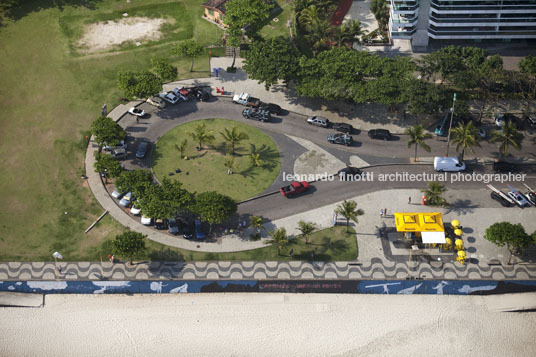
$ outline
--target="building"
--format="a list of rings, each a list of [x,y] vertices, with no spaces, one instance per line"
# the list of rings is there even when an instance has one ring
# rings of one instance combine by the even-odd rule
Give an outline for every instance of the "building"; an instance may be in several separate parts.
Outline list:
[[[389,0],[391,5],[389,28],[391,39],[411,39],[413,47],[418,46],[428,46],[429,40],[455,40],[481,42],[487,40],[510,42],[516,40],[536,39],[536,0],[452,0],[448,1],[438,0]]]
[[[201,5],[205,8],[204,17],[211,21],[219,24],[223,26],[227,26],[223,23],[225,16],[225,7],[226,3],[231,0],[209,0]]]

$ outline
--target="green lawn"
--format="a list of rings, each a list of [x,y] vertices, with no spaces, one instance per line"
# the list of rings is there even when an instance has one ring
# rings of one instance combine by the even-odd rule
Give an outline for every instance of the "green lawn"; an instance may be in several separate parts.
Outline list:
[[[287,24],[292,14],[292,2],[288,2],[284,0],[276,0],[279,7],[278,11],[275,12],[273,17],[277,18],[277,22],[272,18],[268,24],[261,29],[260,34],[265,38],[271,38],[279,36],[290,37],[290,29]]]
[[[2,156],[0,190],[0,260],[52,260],[51,253],[58,249],[67,259],[96,259],[101,243],[123,230],[112,219],[106,218],[87,235],[83,232],[103,211],[80,176],[84,171],[85,137],[93,120],[98,116],[103,103],[107,103],[109,108],[115,106],[123,95],[117,88],[116,75],[119,70],[144,70],[149,68],[151,56],[166,56],[179,70],[179,78],[205,77],[209,75],[208,52],[196,59],[195,72],[189,72],[190,60],[171,55],[172,42],[89,56],[72,56],[69,46],[71,39],[59,21],[71,16],[84,16],[98,18],[101,14],[124,11],[147,4],[173,3],[153,0],[127,2],[110,0],[95,2],[95,9],[66,6],[61,10],[41,1],[24,1],[24,11],[14,11],[20,19],[3,21],[4,26],[0,28],[0,65],[3,85],[0,90],[0,106],[3,112],[0,118],[1,134],[0,152]],[[216,43],[222,34],[221,30],[201,18],[203,0],[187,0],[182,2],[189,15],[193,37],[205,44]],[[213,53],[220,54],[221,49],[211,49]]]
[[[148,254],[147,258],[160,261],[221,261],[219,260],[232,261],[308,261],[312,259],[312,252],[315,251],[315,261],[348,261],[356,259],[358,255],[358,251],[357,242],[354,229],[350,226],[348,234],[345,226],[337,226],[313,233],[310,238],[310,243],[307,245],[301,237],[297,237],[291,240],[287,248],[281,250],[281,255],[278,255],[277,250],[274,246],[269,246],[255,250],[231,253],[206,253],[190,251],[174,248],[167,247],[151,241],[147,241]],[[288,256],[290,249],[293,249],[293,257]],[[105,255],[106,249],[101,254]]]
[[[183,124],[171,130],[159,139],[152,154],[152,164],[153,172],[160,180],[165,177],[182,182],[185,188],[193,192],[217,191],[239,201],[258,195],[267,189],[278,176],[280,168],[279,152],[275,143],[270,137],[254,127],[236,121],[221,119],[209,119]],[[224,162],[227,153],[225,141],[220,133],[226,128],[230,129],[235,125],[239,131],[246,133],[249,138],[235,147],[235,159],[236,167],[232,175],[228,175]],[[209,150],[196,151],[195,147],[199,144],[194,142],[190,135],[196,125],[206,122],[208,130],[212,131],[215,138],[214,143],[202,145]],[[264,167],[256,167],[251,164],[248,154],[252,148],[259,153],[265,163]],[[184,139],[188,139],[188,145],[185,154],[189,159],[181,159],[178,151],[174,146]],[[169,172],[173,172],[180,167],[181,173],[169,177]]]

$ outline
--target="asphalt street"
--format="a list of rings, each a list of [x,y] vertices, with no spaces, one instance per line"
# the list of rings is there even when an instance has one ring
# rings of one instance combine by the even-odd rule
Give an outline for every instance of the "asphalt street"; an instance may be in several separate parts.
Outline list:
[[[278,194],[272,195],[239,205],[239,213],[259,215],[271,220],[277,219],[325,205],[358,195],[383,189],[410,188],[420,189],[426,186],[426,181],[380,181],[380,174],[409,173],[434,173],[431,163],[419,165],[408,165],[414,153],[414,148],[408,148],[406,135],[396,135],[392,141],[371,140],[365,132],[357,130],[352,134],[355,142],[352,146],[346,147],[327,143],[327,135],[335,130],[311,126],[306,123],[306,116],[289,112],[273,117],[272,121],[264,123],[242,118],[243,106],[234,104],[229,98],[214,97],[208,102],[181,102],[175,105],[169,105],[162,111],[144,102],[138,107],[149,113],[142,119],[136,120],[134,116],[128,114],[119,122],[127,130],[128,156],[124,162],[125,169],[150,168],[150,153],[142,160],[135,159],[134,153],[142,139],[154,143],[169,130],[183,123],[206,118],[222,118],[235,120],[255,126],[272,136],[282,154],[281,171],[279,177],[266,192],[275,191],[284,184],[282,172],[291,173],[295,159],[305,151],[303,147],[288,138],[287,134],[306,139],[318,145],[344,162],[348,164],[350,156],[356,155],[374,167],[368,168],[364,171],[374,174],[374,181],[343,182],[336,178],[331,182],[315,182],[309,192],[291,199],[287,199]],[[432,139],[427,141],[431,148],[430,154],[419,148],[418,155],[423,157],[444,156],[446,148],[446,139]],[[488,191],[485,184],[480,181],[454,182],[449,181],[444,183],[448,189],[480,189]],[[480,147],[475,149],[478,157],[497,157],[497,145],[483,140]],[[536,150],[533,137],[527,137],[520,155],[525,158],[536,158]],[[534,165],[525,165],[522,172],[528,175],[525,182],[536,188],[536,174]],[[492,173],[490,165],[476,165],[468,159],[468,173]],[[481,207],[496,207],[498,203],[489,199],[489,194],[483,194],[484,199],[479,198]],[[498,188],[506,189],[507,183],[519,189],[525,189],[519,182],[491,183]],[[450,155],[456,155],[455,147],[450,147]],[[468,152],[465,157],[470,157]]]

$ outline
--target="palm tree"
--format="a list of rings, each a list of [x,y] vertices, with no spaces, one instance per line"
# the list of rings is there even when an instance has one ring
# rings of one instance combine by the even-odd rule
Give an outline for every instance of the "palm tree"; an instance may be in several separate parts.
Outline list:
[[[416,125],[409,127],[405,130],[405,134],[409,135],[408,148],[415,144],[415,156],[414,160],[417,161],[417,149],[420,145],[425,151],[430,152],[431,150],[430,148],[424,141],[433,137],[430,133],[424,133],[424,129],[422,125],[418,124],[414,124]]]
[[[428,188],[420,190],[426,195],[427,202],[431,205],[443,205],[446,201],[441,195],[447,191],[444,185],[443,185],[437,181],[433,181],[428,183]]]
[[[235,168],[235,160],[233,156],[228,156],[225,158],[224,165],[227,169],[227,171],[228,175],[233,173],[233,169]]]
[[[506,156],[508,153],[509,145],[518,150],[522,149],[521,148],[522,142],[524,135],[517,130],[514,123],[508,122],[503,126],[502,131],[498,131],[494,130],[491,134],[490,142],[496,142],[500,143],[499,150],[501,156]]]
[[[353,37],[349,30],[347,26],[343,25],[336,27],[333,30],[333,37],[338,47],[340,47],[348,41],[350,41]]]
[[[304,36],[312,45],[313,43],[313,48],[317,51],[323,48],[328,46],[329,41],[328,40],[331,29],[331,26],[329,22],[325,20],[317,20],[312,22],[309,28],[309,34]]]
[[[251,227],[254,228],[256,234],[259,234],[261,230],[261,229],[265,228],[263,226],[263,219],[259,216],[250,216],[249,218]]]
[[[452,139],[453,144],[456,144],[456,151],[459,152],[460,148],[462,149],[461,158],[462,162],[464,157],[465,151],[468,147],[475,154],[473,146],[481,146],[478,141],[479,137],[477,129],[474,125],[472,121],[471,121],[466,124],[460,123],[457,128],[452,129]]]
[[[208,130],[205,123],[201,123],[203,124],[199,124],[194,127],[194,132],[190,133],[194,141],[198,141],[199,145],[200,150],[202,147],[202,143],[204,142],[209,143],[215,140],[215,138],[212,131]]]
[[[279,228],[275,230],[270,232],[269,233],[271,239],[265,241],[265,244],[273,244],[277,247],[278,253],[278,255],[281,255],[281,248],[285,247],[288,243],[288,237],[287,237],[285,228]]]
[[[346,227],[346,231],[348,234],[349,220],[353,220],[357,225],[358,221],[357,217],[363,215],[364,211],[360,209],[357,209],[357,203],[352,200],[350,201],[344,200],[342,204],[338,205],[335,211],[336,213],[341,215],[345,218],[347,222]]]
[[[302,235],[305,239],[305,243],[308,244],[309,235],[316,230],[316,226],[315,223],[311,222],[306,222],[302,220],[301,219],[298,223],[299,227],[297,228],[301,231]]]
[[[187,141],[185,138],[179,145],[175,144],[175,148],[179,151],[181,159],[182,158],[184,158],[184,152],[186,148],[187,142]]]
[[[235,146],[241,142],[241,141],[249,139],[249,137],[246,133],[238,131],[238,129],[235,125],[230,131],[228,128],[224,128],[224,132],[220,133],[228,144],[231,149],[231,154],[234,155],[235,150]]]
[[[313,23],[324,18],[324,13],[315,5],[311,5],[301,11],[299,17],[299,24],[308,29],[312,26]]]
[[[347,27],[352,39],[353,39],[359,43],[361,42],[360,36],[364,35],[368,31],[366,31],[362,29],[360,21],[356,20],[351,20],[346,23]]]
[[[258,153],[250,153],[249,156],[251,161],[254,166],[259,167],[263,165],[264,164],[264,160],[262,160],[260,154]]]

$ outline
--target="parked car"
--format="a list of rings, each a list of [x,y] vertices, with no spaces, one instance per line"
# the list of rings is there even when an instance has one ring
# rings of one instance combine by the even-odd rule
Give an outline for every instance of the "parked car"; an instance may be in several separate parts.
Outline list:
[[[534,113],[527,115],[525,114],[523,118],[528,124],[528,125],[532,127],[536,126],[536,113]]]
[[[202,101],[208,101],[210,98],[210,94],[202,90],[201,88],[197,87],[193,87],[192,90],[193,94],[196,96],[197,100]]]
[[[497,172],[517,172],[519,167],[515,164],[504,161],[497,161],[493,163],[493,170]]]
[[[459,160],[457,157],[434,157],[434,169],[439,172],[447,172],[452,171],[456,172],[459,171],[463,171],[467,168],[464,162]]]
[[[138,117],[142,117],[146,114],[145,113],[142,109],[139,109],[135,107],[132,107],[127,111],[131,114]]]
[[[116,148],[111,150],[111,156],[116,159],[119,160],[126,158],[127,154],[126,150],[123,148]]]
[[[307,181],[303,181],[299,182],[295,181],[288,185],[281,188],[280,189],[280,193],[285,197],[289,197],[294,196],[303,192],[307,191],[310,187],[309,183]]]
[[[152,224],[152,218],[146,217],[142,215],[141,219],[141,223],[144,225],[148,226]]]
[[[261,102],[259,109],[268,111],[269,112],[272,114],[274,114],[279,115],[282,111],[281,107],[279,105],[271,103],[265,103]]]
[[[271,115],[269,111],[253,108],[245,108],[242,113],[243,117],[247,119],[252,119],[264,122],[269,120],[271,119]]]
[[[154,96],[148,98],[146,102],[152,105],[161,109],[165,108],[166,104],[164,100],[162,98]]]
[[[499,194],[497,192],[493,192],[493,190],[490,195],[492,199],[496,200],[498,202],[504,207],[511,207],[516,206],[514,205],[516,204],[512,203],[504,198]]]
[[[193,94],[191,90],[187,88],[183,87],[177,87],[172,90],[173,93],[177,96],[184,101],[187,101],[193,97]]]
[[[444,115],[442,119],[438,125],[435,129],[434,134],[438,136],[446,136],[447,134],[448,129],[448,125],[450,125],[449,121],[451,114],[451,109],[449,109]]]
[[[192,224],[186,219],[180,219],[179,221],[178,219],[179,227],[180,231],[181,229],[184,238],[189,239],[193,238],[193,233]]]
[[[166,93],[167,92],[163,92],[159,94],[159,97],[168,102],[172,104],[176,104],[179,100],[179,97],[174,94],[175,93],[170,92]]]
[[[319,126],[325,128],[327,128],[329,125],[329,120],[325,118],[317,116],[307,117],[307,123],[311,125]]]
[[[328,135],[328,136],[327,141],[333,144],[339,144],[348,146],[352,144],[353,140],[352,136],[342,133],[335,133]]]
[[[179,232],[179,227],[176,218],[170,218],[168,221],[168,230],[170,234],[177,235]]]
[[[134,201],[135,197],[134,197],[132,192],[128,192],[127,194],[123,196],[119,203],[122,207],[127,207]]]
[[[510,113],[499,113],[495,115],[495,124],[498,129],[502,129],[502,128],[505,124],[509,122],[513,123],[516,127],[519,127],[519,119],[514,115]]]
[[[139,145],[136,154],[136,158],[142,159],[143,158],[144,158],[149,148],[149,143],[146,141],[142,141]]]
[[[525,195],[526,198],[530,201],[532,205],[536,206],[536,193],[531,191],[527,191]]]
[[[373,139],[384,140],[384,141],[391,140],[392,136],[389,130],[383,129],[373,129],[368,132],[368,136]]]
[[[160,219],[160,218],[155,220],[155,228],[159,230],[162,230],[167,229],[167,220],[165,219]]]
[[[111,194],[113,198],[120,199],[125,193],[118,190],[117,186],[112,193],[113,194]]]
[[[115,149],[127,149],[127,145],[125,142],[125,140],[121,140],[117,145],[113,146],[109,145],[106,143],[103,144],[103,150],[106,151],[111,151]]]
[[[353,129],[352,125],[345,123],[333,123],[332,128],[340,132],[346,133],[350,133],[354,130]]]
[[[518,206],[522,208],[529,207],[531,206],[531,204],[527,198],[522,194],[518,191],[514,190],[512,190],[508,192],[508,196],[514,200]]]
[[[251,107],[258,107],[260,104],[260,100],[257,98],[252,97],[247,93],[243,92],[241,93],[233,96],[233,103]]]
[[[203,230],[202,225],[200,220],[196,220],[194,221],[195,229],[195,234],[197,239],[202,239],[206,238],[206,236]]]
[[[141,209],[136,202],[134,202],[130,210],[130,213],[134,215],[139,215],[141,211]]]
[[[357,181],[357,177],[361,175],[363,173],[362,172],[359,168],[353,167],[348,166],[348,167],[342,169],[338,171],[337,175],[338,175],[340,180],[343,181]]]

